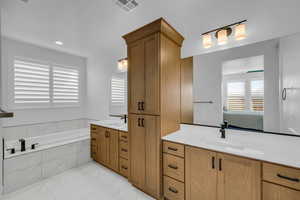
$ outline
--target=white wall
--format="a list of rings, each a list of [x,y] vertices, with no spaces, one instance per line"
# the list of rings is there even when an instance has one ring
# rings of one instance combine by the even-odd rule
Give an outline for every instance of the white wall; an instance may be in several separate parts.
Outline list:
[[[43,109],[32,109],[14,110],[15,116],[14,118],[6,119],[3,120],[3,126],[12,126],[24,124],[41,123],[54,121],[69,120],[82,118],[86,117],[86,62],[86,58],[81,57],[45,48],[22,42],[16,41],[2,36],[2,82],[3,87],[2,94],[2,103],[5,109],[8,107],[8,101],[7,97],[8,87],[7,80],[8,70],[13,67],[13,62],[14,56],[16,56],[55,63],[68,66],[76,66],[82,68],[82,76],[83,78],[81,83],[82,87],[83,96],[80,107],[59,108]]]
[[[194,84],[194,100],[196,101],[200,100],[203,101],[212,100],[214,104],[194,104],[194,123],[219,126],[223,122],[222,105],[222,63],[226,61],[255,56],[264,55],[265,85],[265,95],[264,130],[278,132],[279,130],[279,74],[278,59],[278,40],[271,40],[267,41],[249,45],[202,55],[194,56]]]

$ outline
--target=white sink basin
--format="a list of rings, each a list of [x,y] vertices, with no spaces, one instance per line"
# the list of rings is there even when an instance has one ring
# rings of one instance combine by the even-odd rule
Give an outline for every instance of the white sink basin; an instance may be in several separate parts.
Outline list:
[[[249,148],[240,144],[236,143],[226,140],[218,140],[214,141],[210,141],[204,142],[210,145],[218,146],[223,148],[228,151],[240,153],[255,154],[262,154],[264,153],[260,151],[255,149]]]

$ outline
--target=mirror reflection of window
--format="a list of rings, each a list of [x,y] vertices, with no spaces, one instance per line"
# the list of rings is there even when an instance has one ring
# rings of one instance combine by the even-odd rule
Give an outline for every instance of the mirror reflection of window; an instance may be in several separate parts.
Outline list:
[[[252,57],[227,61],[223,63],[223,93],[223,120],[228,122],[229,125],[234,128],[243,128],[259,130],[263,130],[263,122],[264,100],[264,56],[258,56]]]
[[[117,74],[113,74],[111,78],[111,86],[110,91],[111,89],[110,108],[110,114],[116,115],[120,115],[127,114],[127,73],[115,73]]]

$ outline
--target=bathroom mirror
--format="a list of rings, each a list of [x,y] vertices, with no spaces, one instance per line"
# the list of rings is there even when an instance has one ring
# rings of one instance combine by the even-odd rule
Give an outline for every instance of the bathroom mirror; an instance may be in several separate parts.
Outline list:
[[[193,56],[191,66],[192,70],[186,70],[186,58],[182,62],[182,112],[186,117],[188,111],[191,118],[186,118],[182,116],[182,122],[196,124],[214,126],[220,126],[224,121],[228,122],[230,128],[251,130],[265,132],[280,133],[294,135],[300,135],[300,113],[299,109],[300,103],[300,34],[292,35],[239,47]],[[187,82],[191,84],[192,92],[192,96],[189,100],[186,94],[190,94]],[[188,81],[186,79],[189,75],[190,72],[190,77]],[[189,110],[187,104],[193,109]]]

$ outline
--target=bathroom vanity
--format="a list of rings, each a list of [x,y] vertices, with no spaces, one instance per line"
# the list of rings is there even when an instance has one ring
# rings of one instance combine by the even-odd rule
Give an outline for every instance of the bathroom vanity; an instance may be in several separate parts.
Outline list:
[[[298,200],[300,196],[300,169],[299,150],[300,138],[243,131],[227,130],[227,138],[221,140],[219,130],[216,128],[188,125],[181,125],[181,130],[167,136],[163,137],[163,166],[164,198],[171,200],[197,200],[201,198],[201,200],[262,200]]]
[[[129,150],[128,145],[129,141],[127,129],[127,126],[128,125],[116,122],[100,121],[96,121],[91,124],[91,156],[93,160],[106,167],[118,173],[127,178],[129,169]]]

